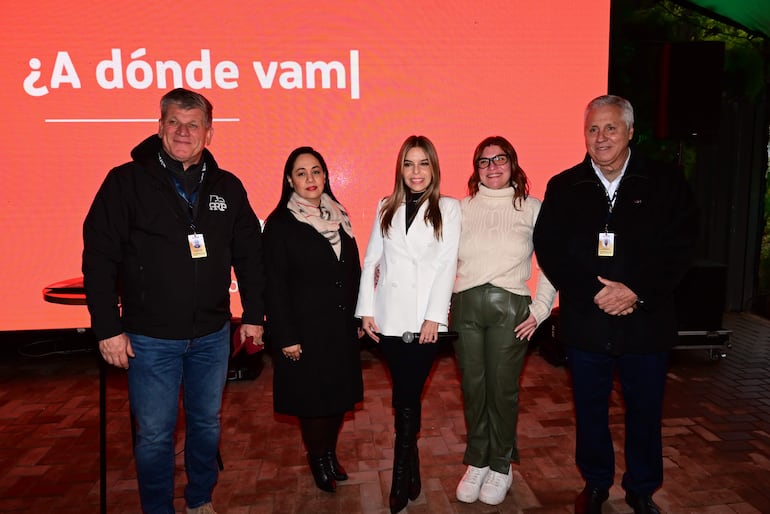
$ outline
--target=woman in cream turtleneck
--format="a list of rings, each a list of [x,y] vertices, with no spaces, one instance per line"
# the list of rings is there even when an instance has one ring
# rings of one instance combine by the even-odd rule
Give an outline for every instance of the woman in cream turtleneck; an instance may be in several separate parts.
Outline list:
[[[511,143],[501,136],[485,138],[476,148],[473,159],[474,171],[468,182],[469,196],[461,201],[462,223],[457,272],[451,309],[451,328],[460,334],[454,348],[462,377],[467,443],[463,461],[468,467],[456,490],[457,500],[469,503],[479,500],[490,505],[502,504],[512,482],[511,461],[519,463],[516,431],[518,416],[519,381],[529,340],[538,325],[548,317],[555,297],[555,289],[541,273],[534,301],[526,284],[531,275],[533,248],[532,233],[541,205],[540,201],[528,196],[528,181]]]

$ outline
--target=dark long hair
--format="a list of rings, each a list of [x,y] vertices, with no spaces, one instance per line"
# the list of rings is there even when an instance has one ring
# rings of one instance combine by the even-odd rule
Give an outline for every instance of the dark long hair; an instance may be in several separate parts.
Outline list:
[[[474,151],[473,158],[473,167],[474,171],[468,181],[468,191],[471,196],[475,196],[478,192],[481,181],[478,165],[478,161],[482,154],[484,149],[493,145],[499,146],[505,154],[509,156],[511,168],[511,175],[510,184],[515,190],[513,200],[514,208],[518,209],[529,194],[529,183],[526,174],[519,164],[517,154],[512,144],[505,138],[501,136],[490,136],[481,141]]]
[[[283,174],[281,178],[282,184],[281,196],[278,203],[273,211],[273,213],[285,208],[294,190],[289,184],[289,179],[291,176],[296,159],[301,155],[308,154],[314,156],[320,163],[324,176],[324,193],[328,194],[334,201],[339,203],[332,191],[330,186],[329,173],[327,165],[322,155],[312,147],[308,146],[304,146],[294,149],[289,155],[285,164]]]
[[[406,199],[406,187],[403,176],[402,169],[406,155],[412,148],[420,148],[424,150],[431,166],[431,182],[422,196],[418,204],[418,209],[423,203],[428,202],[428,206],[423,220],[433,227],[436,240],[442,240],[442,218],[439,206],[440,192],[440,169],[438,155],[432,142],[425,136],[412,135],[405,140],[401,147],[396,161],[394,187],[393,192],[383,203],[380,213],[380,228],[382,235],[386,236],[389,232],[394,214]]]

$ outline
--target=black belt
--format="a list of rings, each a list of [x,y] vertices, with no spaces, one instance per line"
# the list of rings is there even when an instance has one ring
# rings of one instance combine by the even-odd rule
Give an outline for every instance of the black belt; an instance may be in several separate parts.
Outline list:
[[[401,337],[395,336],[386,336],[382,334],[376,334],[381,338],[394,342],[399,341],[406,343],[411,343],[418,342],[420,333],[416,332],[407,331],[403,333]],[[453,341],[458,338],[458,333],[455,331],[449,331],[445,332],[438,332],[437,343],[448,343]]]

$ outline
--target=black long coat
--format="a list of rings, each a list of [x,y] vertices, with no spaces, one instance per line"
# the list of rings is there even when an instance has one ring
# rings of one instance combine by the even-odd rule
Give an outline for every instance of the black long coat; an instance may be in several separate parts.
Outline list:
[[[341,229],[342,251],[339,260],[328,240],[310,225],[299,221],[286,209],[279,209],[267,219],[264,234],[264,244],[267,281],[266,298],[267,325],[266,337],[274,355],[274,410],[279,413],[307,417],[336,415],[351,410],[364,399],[359,344],[356,334],[357,323],[354,314],[360,278],[360,260],[356,242]],[[302,348],[301,358],[294,362],[283,355],[282,348],[300,343]]]
[[[618,189],[615,203],[610,216],[606,192],[593,170],[588,155],[579,165],[550,178],[533,235],[535,251],[539,265],[559,292],[561,332],[564,343],[583,350],[613,354],[634,353],[642,354],[668,350],[676,341],[676,317],[673,294],[676,286],[692,262],[697,238],[697,215],[693,197],[682,173],[672,167],[644,159],[637,150],[632,150],[630,161]],[[610,316],[596,307],[593,298],[603,286],[596,276],[624,283],[645,303],[627,316]],[[598,257],[599,233],[607,229],[615,235],[615,251],[612,257]]]

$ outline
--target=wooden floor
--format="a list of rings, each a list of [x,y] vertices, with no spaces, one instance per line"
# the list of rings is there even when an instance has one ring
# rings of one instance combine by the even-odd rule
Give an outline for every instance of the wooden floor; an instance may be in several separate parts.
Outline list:
[[[750,314],[729,314],[724,326],[734,331],[726,359],[711,360],[707,350],[674,350],[667,388],[664,421],[665,483],[654,499],[668,513],[770,513],[770,322]],[[99,404],[99,371],[95,352],[75,338],[28,341],[18,335],[0,337],[0,513],[100,513]],[[265,368],[256,379],[229,382],[224,396],[222,453],[224,468],[213,498],[218,513],[386,513],[391,476],[393,427],[389,378],[376,350],[362,350],[366,401],[344,424],[338,454],[351,476],[333,495],[316,490],[306,464],[297,424],[290,418],[276,417],[272,410],[270,358],[260,356]],[[453,355],[449,349],[441,353],[425,393],[423,428],[419,442],[422,461],[423,492],[404,513],[568,513],[583,483],[574,465],[574,420],[568,376],[564,368],[549,365],[536,351],[529,356],[523,378],[520,425],[521,464],[514,467],[514,484],[503,505],[459,504],[453,492],[464,470],[462,459],[465,435],[460,389]],[[113,368],[106,375],[107,454],[106,506],[109,513],[139,513],[131,443],[125,374]],[[618,459],[617,479],[603,513],[628,513],[619,484],[622,471],[622,400],[615,393],[611,412]],[[181,436],[177,464],[177,510],[184,511]]]

